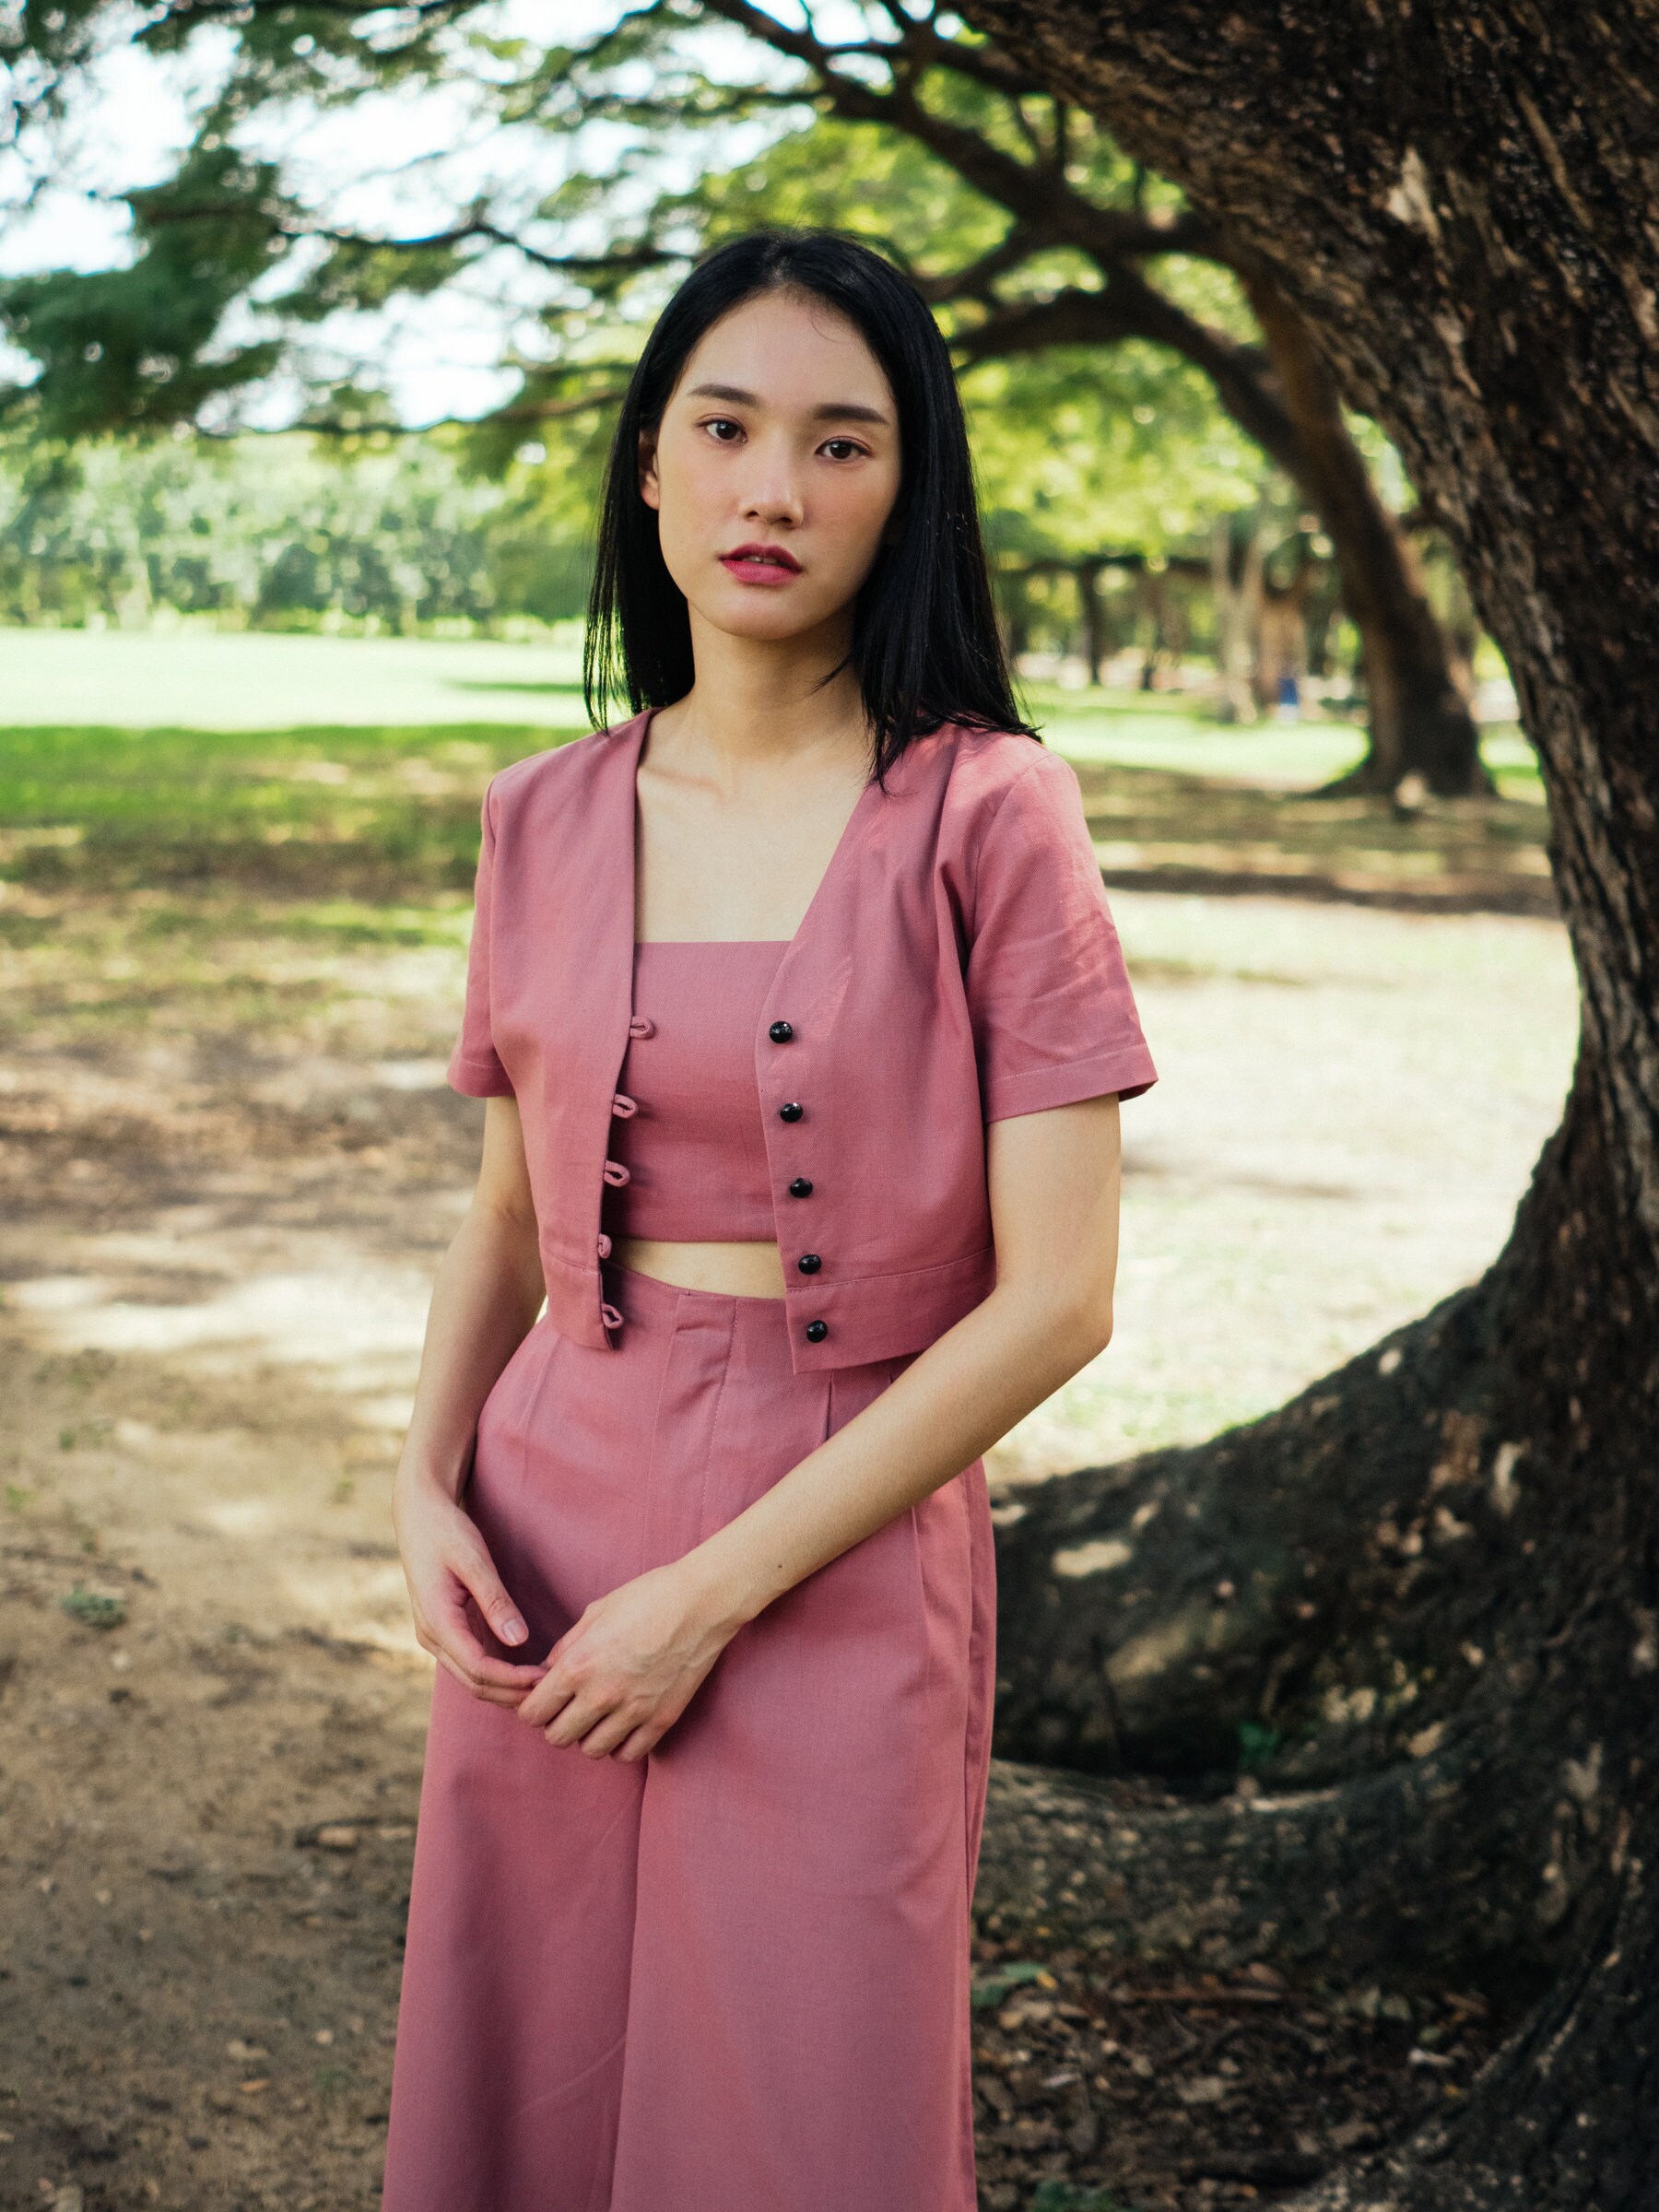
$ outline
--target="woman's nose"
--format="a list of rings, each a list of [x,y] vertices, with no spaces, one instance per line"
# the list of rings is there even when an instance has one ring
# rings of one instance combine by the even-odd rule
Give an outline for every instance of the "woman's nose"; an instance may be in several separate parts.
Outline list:
[[[773,523],[799,523],[802,519],[799,497],[793,488],[782,486],[769,486],[754,489],[745,503],[744,512],[757,519]]]
[[[802,496],[798,476],[792,458],[782,453],[759,452],[754,454],[752,472],[743,488],[743,508],[745,514],[777,522],[802,520]]]

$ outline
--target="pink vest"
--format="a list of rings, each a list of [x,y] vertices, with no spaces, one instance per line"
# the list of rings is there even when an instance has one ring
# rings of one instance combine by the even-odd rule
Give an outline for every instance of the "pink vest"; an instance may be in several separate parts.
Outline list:
[[[868,782],[772,983],[756,1029],[755,1063],[796,1372],[887,1359],[921,1350],[989,1294],[995,1278],[983,1146],[986,1122],[1101,1094],[1136,1095],[1156,1081],[1070,767],[1032,738],[948,726],[912,744],[881,786]],[[468,1095],[517,1094],[552,1324],[575,1343],[605,1349],[619,1324],[603,1299],[600,1214],[620,1070],[630,1035],[637,766],[650,712],[518,762],[494,775],[485,794],[465,1018],[448,1069],[451,1086]]]

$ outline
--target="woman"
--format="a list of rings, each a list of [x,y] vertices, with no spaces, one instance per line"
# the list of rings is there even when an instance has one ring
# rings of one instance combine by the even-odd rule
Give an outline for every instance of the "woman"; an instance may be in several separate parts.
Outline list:
[[[624,687],[633,719],[501,771],[486,792],[465,1012],[449,1080],[488,1102],[477,1193],[439,1271],[394,1512],[420,1642],[438,1661],[418,1840],[390,2129],[385,2212],[972,2212],[968,1917],[984,1802],[993,1688],[994,1562],[982,1452],[1106,1345],[1115,1265],[1119,1100],[1154,1081],[1071,772],[1017,716],[994,622],[962,420],[945,345],[917,293],[879,255],[829,233],[762,232],[706,258],[662,312],[623,403],[606,493],[589,638],[589,711]]]

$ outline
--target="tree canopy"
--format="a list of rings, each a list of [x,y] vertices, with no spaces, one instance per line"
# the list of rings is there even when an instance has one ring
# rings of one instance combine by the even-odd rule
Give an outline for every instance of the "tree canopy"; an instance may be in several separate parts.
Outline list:
[[[742,0],[616,1],[585,40],[549,44],[482,0],[440,0],[399,13],[278,5],[276,0],[176,0],[136,20],[108,0],[24,10],[7,35],[23,145],[47,148],[101,52],[122,37],[157,59],[192,57],[207,80],[174,175],[127,193],[133,250],[124,268],[52,271],[0,283],[0,324],[37,367],[0,397],[0,414],[59,437],[185,425],[223,432],[290,382],[296,420],[349,438],[394,426],[397,365],[364,338],[397,303],[442,294],[494,300],[510,387],[471,426],[474,465],[498,467],[533,438],[572,494],[593,480],[593,413],[618,391],[645,324],[693,254],[760,221],[832,224],[866,237],[912,272],[956,351],[982,460],[994,544],[1031,559],[1083,559],[1130,540],[1155,559],[1182,542],[1196,557],[1207,516],[1253,505],[1274,469],[1288,479],[1335,559],[1371,690],[1375,782],[1420,766],[1440,789],[1483,788],[1474,730],[1410,550],[1332,391],[1265,268],[1101,124],[951,13],[849,0],[832,36]],[[410,159],[370,221],[360,194],[377,126],[446,116],[449,144]],[[296,151],[291,126],[301,116],[363,124],[331,171]]]

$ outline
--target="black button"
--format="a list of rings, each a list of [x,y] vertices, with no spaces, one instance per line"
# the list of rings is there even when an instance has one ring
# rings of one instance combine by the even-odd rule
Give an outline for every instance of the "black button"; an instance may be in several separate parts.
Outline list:
[[[816,1343],[823,1340],[828,1335],[828,1324],[821,1319],[815,1319],[806,1325],[805,1335],[809,1341]]]
[[[799,1199],[811,1194],[813,1188],[812,1181],[804,1177],[796,1177],[791,1181],[787,1187],[789,1194]]]
[[[803,1118],[804,1108],[801,1103],[793,1101],[782,1104],[779,1109],[779,1118],[786,1122],[792,1123]]]
[[[801,1255],[797,1261],[797,1267],[803,1274],[813,1275],[819,1271],[822,1265],[820,1256],[816,1253],[809,1253]]]
[[[792,1024],[785,1019],[772,1021],[769,1029],[769,1035],[772,1041],[781,1043],[792,1040],[794,1033]]]

